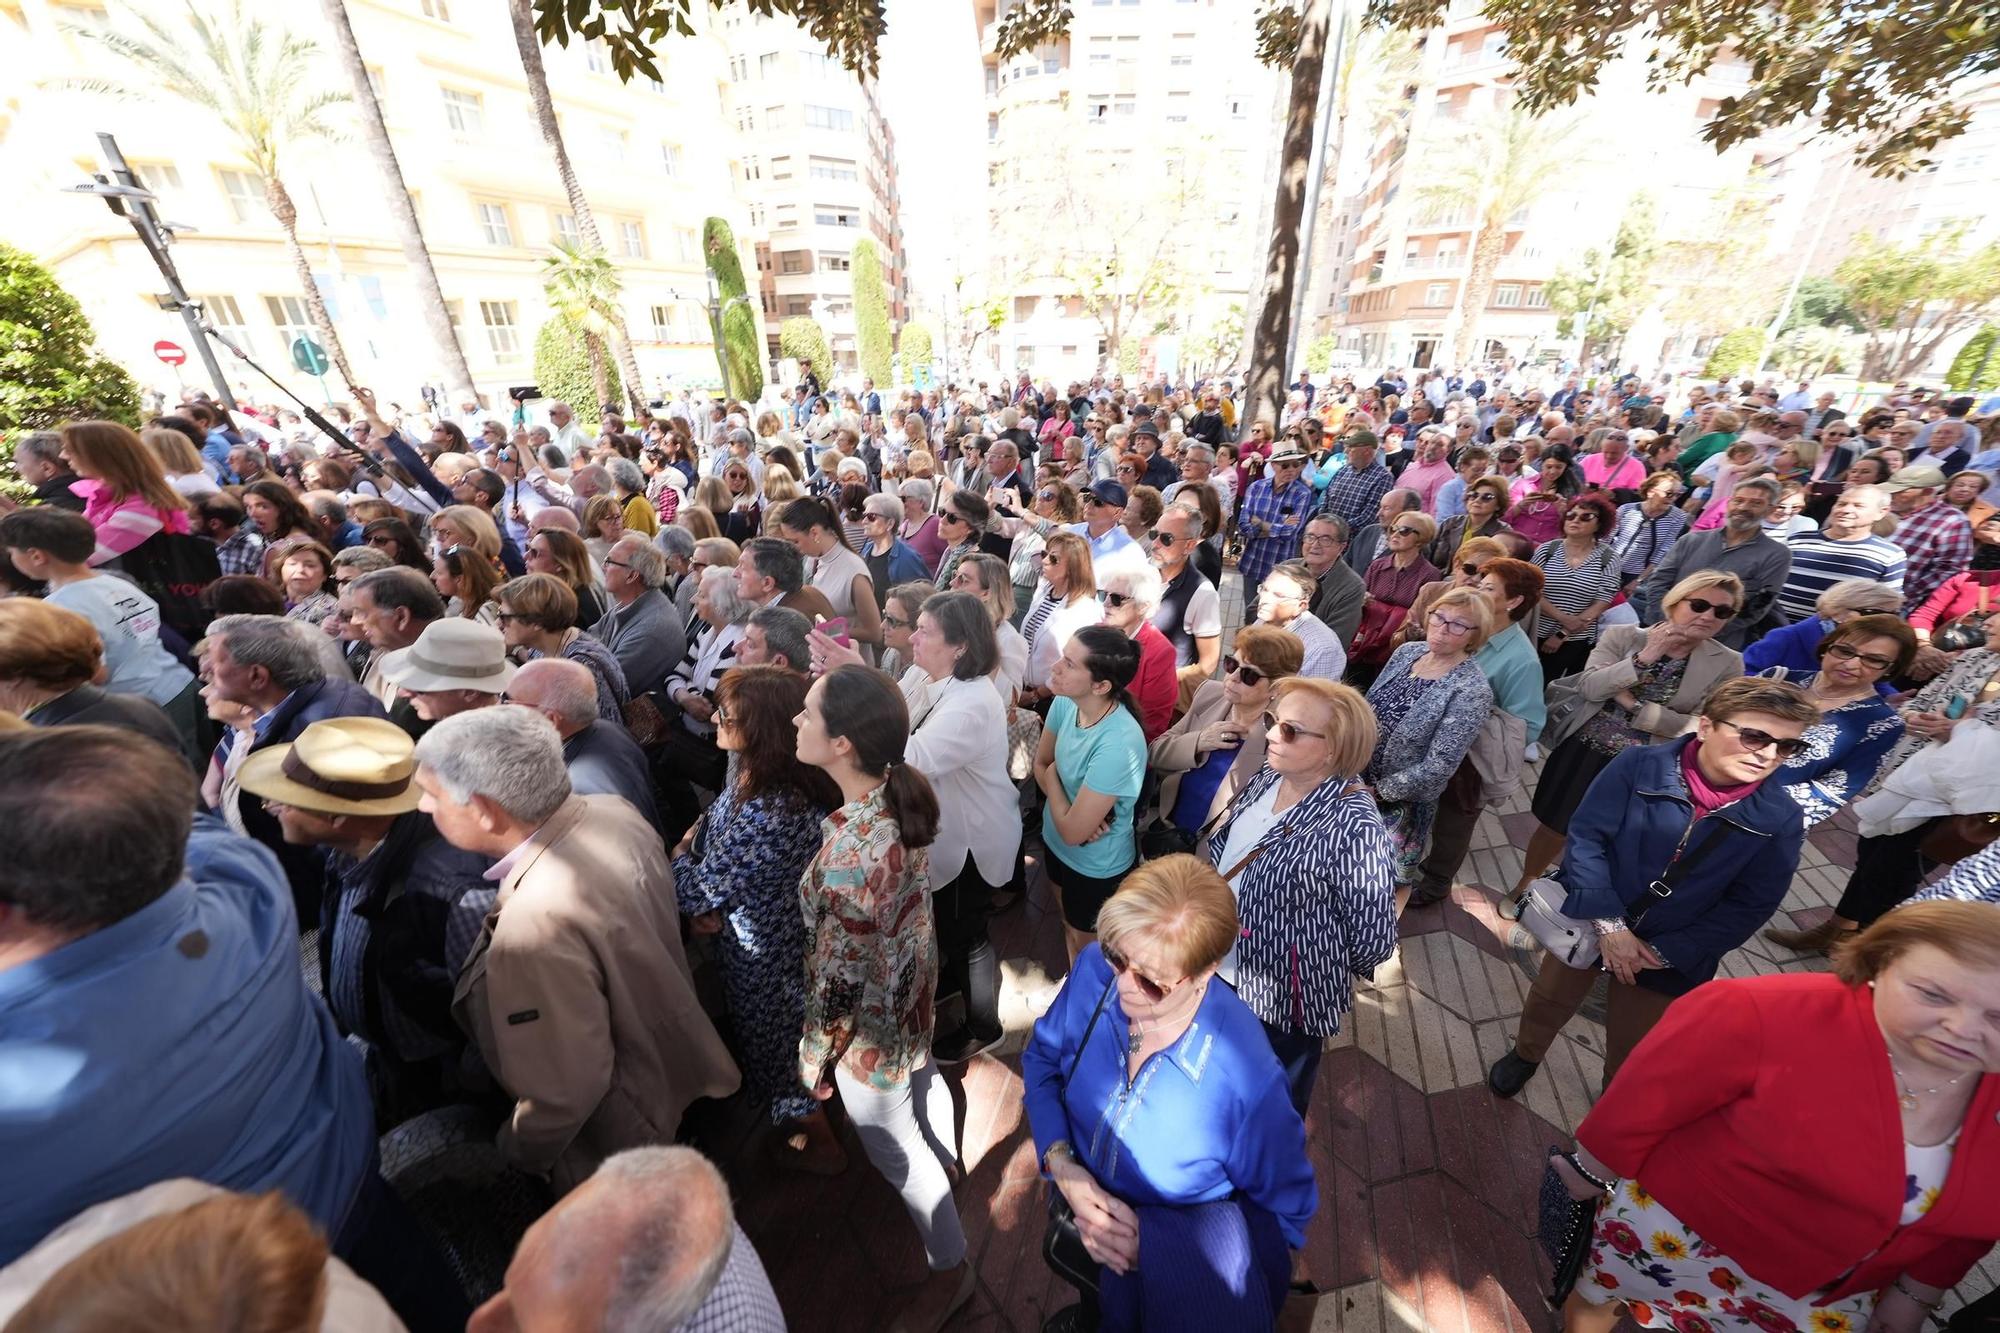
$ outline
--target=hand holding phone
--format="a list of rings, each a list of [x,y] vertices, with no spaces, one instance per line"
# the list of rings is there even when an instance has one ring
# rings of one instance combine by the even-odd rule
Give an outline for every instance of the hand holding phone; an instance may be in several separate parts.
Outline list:
[[[848,621],[846,617],[829,618],[821,617],[815,623],[819,631],[843,646],[850,646],[850,640],[847,633]]]

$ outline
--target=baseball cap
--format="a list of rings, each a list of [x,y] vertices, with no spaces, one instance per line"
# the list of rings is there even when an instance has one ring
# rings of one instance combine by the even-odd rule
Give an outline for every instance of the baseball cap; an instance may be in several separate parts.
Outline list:
[[[1105,505],[1122,508],[1127,504],[1129,498],[1124,486],[1114,480],[1100,480],[1095,482],[1088,488],[1089,494]]]

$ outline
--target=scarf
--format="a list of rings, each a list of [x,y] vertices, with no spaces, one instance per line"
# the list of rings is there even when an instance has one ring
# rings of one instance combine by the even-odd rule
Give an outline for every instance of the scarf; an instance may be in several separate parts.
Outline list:
[[[1698,820],[1735,801],[1747,796],[1760,785],[1761,780],[1735,786],[1723,787],[1711,783],[1701,774],[1697,760],[1701,744],[1700,738],[1696,737],[1689,740],[1681,755],[1681,767]]]

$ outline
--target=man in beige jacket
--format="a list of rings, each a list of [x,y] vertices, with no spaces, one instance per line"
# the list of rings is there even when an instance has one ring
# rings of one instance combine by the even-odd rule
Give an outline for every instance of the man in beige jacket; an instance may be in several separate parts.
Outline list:
[[[498,858],[488,877],[501,883],[497,903],[458,980],[453,1011],[516,1106],[498,1135],[501,1152],[523,1169],[547,1175],[560,1193],[586,1179],[603,1159],[626,1148],[672,1142],[684,1110],[696,1098],[727,1096],[740,1084],[739,1072],[696,997],[681,943],[672,875],[657,833],[629,803],[614,797],[572,795],[554,725],[525,707],[502,705],[453,716],[434,727],[416,748],[421,805],[452,844]]]

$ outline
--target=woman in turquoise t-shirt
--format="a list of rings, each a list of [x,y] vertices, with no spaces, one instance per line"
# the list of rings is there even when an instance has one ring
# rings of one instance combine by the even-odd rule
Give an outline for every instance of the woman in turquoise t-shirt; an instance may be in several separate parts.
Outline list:
[[[1147,749],[1136,703],[1127,691],[1139,667],[1139,646],[1122,632],[1104,625],[1078,629],[1049,673],[1048,686],[1054,694],[1035,762],[1036,781],[1046,798],[1042,827],[1047,873],[1060,890],[1070,961],[1093,940],[1098,909],[1107,901],[1136,860],[1132,814],[1145,774]]]

